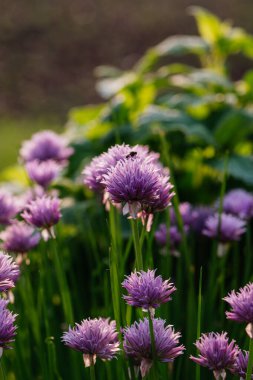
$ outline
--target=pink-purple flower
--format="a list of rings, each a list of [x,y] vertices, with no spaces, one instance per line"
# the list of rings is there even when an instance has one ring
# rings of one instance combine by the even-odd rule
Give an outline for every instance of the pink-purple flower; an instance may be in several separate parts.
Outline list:
[[[238,348],[233,339],[230,343],[226,332],[220,333],[216,333],[212,332],[207,334],[202,334],[200,338],[196,341],[195,345],[199,351],[199,357],[190,356],[191,360],[200,365],[208,368],[213,371],[214,377],[218,380],[221,378],[225,379],[226,374],[226,370],[233,368],[234,363],[238,354]]]
[[[180,203],[179,207],[179,211],[183,221],[183,224],[189,226],[191,225],[192,217],[192,208],[191,204],[187,202],[182,202],[184,203]],[[171,208],[170,211],[170,220],[172,225],[176,225],[177,224],[177,220],[176,215],[174,208]]]
[[[95,319],[85,319],[80,324],[76,324],[74,328],[69,328],[69,331],[64,333],[62,339],[67,346],[75,350],[82,352],[85,368],[95,364],[97,358],[104,360],[110,360],[116,357],[120,349],[119,346],[118,334],[116,330],[116,322],[108,319],[101,318]]]
[[[247,351],[238,350],[238,354],[233,365],[231,369],[230,369],[232,373],[240,377],[240,380],[245,379],[246,379],[247,369],[249,357],[249,352]],[[251,379],[253,379],[253,373],[251,376]]]
[[[3,242],[1,248],[9,252],[20,253],[27,253],[36,246],[37,246],[40,240],[40,234],[32,227],[23,222],[16,222],[10,226],[0,233],[0,238]]]
[[[214,210],[212,208],[205,206],[197,206],[193,208],[192,212],[191,225],[191,229],[197,233],[201,233],[204,228],[205,224],[207,219],[214,214]]]
[[[8,301],[4,300],[5,299],[0,298],[0,356],[1,356],[4,349],[9,349],[13,348],[9,345],[14,341],[16,333],[16,328],[17,328],[14,324],[15,320],[17,316],[18,315],[14,314],[7,309]]]
[[[162,247],[166,247],[167,243],[168,244],[171,251],[171,253],[177,256],[178,254],[177,249],[181,242],[182,238],[182,236],[177,226],[175,225],[170,226],[169,231],[168,230],[167,225],[163,223],[158,226],[157,232],[156,230],[155,234],[155,238],[158,244]],[[184,225],[184,229],[187,234],[188,231],[188,227]]]
[[[228,214],[222,213],[220,218],[218,213],[214,214],[216,215],[211,216],[206,220],[205,225],[203,230],[203,234],[209,237],[218,239],[221,243],[226,243],[239,240],[241,236],[246,231],[246,225],[244,221],[232,215]],[[220,220],[220,226],[218,225]]]
[[[53,160],[41,161],[35,160],[27,163],[25,167],[30,178],[33,181],[44,188],[46,188],[57,178],[59,174],[62,169],[62,166],[57,163],[57,162]]]
[[[61,136],[52,131],[44,130],[33,135],[31,139],[23,142],[20,152],[21,159],[25,162],[28,162],[36,160],[41,161],[54,160],[61,164],[66,162],[66,161],[73,153],[73,148],[67,146],[66,140]]]
[[[17,280],[19,278],[20,272],[18,264],[12,259],[12,257],[7,254],[5,254],[2,252],[0,252],[0,292],[5,292],[9,290],[14,287]]]
[[[123,330],[124,336],[123,347],[126,355],[134,361],[140,368],[142,377],[144,377],[149,371],[153,363],[152,349],[150,333],[149,322],[147,318],[135,323],[129,327],[127,327]],[[174,331],[173,326],[165,326],[165,321],[159,318],[154,318],[153,321],[154,338],[155,348],[155,354],[156,360],[163,362],[173,362],[175,358],[182,354],[184,350],[184,346],[179,344],[180,333]]]
[[[159,154],[152,152],[150,152],[148,146],[143,146],[137,145],[132,147],[126,144],[116,145],[109,148],[107,152],[93,158],[90,164],[85,167],[83,172],[84,178],[84,183],[91,189],[96,192],[104,190],[103,177],[107,173],[110,168],[115,167],[120,160],[124,160],[131,157],[136,157],[147,160],[147,162],[157,163],[159,156]]]
[[[152,311],[157,308],[162,304],[167,302],[171,300],[171,295],[176,289],[173,283],[168,280],[163,281],[162,277],[160,275],[156,276],[155,270],[148,270],[147,272],[143,271],[131,273],[131,275],[126,277],[122,284],[123,288],[125,288],[129,295],[124,295],[123,297],[128,304],[133,306],[142,308],[145,311]]]
[[[231,306],[231,310],[226,312],[226,318],[241,323],[248,323],[246,330],[249,336],[253,339],[253,283],[249,283],[246,285],[237,292],[234,290],[225,297],[223,299]]]
[[[112,203],[117,204],[121,204],[123,207],[123,214],[128,214],[133,218],[137,218],[138,214],[143,211],[152,214],[156,211],[160,211],[169,206],[174,193],[172,193],[172,186],[169,180],[169,176],[165,175],[158,166],[145,160],[135,157],[128,157],[130,158],[118,162],[115,167],[110,168],[102,181]]]
[[[253,215],[253,195],[243,189],[233,189],[226,194],[223,201],[223,209],[225,212],[233,214],[243,219],[250,219]]]
[[[18,203],[14,198],[14,197],[9,194],[5,191],[4,190],[0,190],[0,224],[6,225],[10,224],[20,210]]]
[[[61,215],[60,210],[60,200],[54,196],[54,198],[45,195],[40,198],[37,198],[29,203],[26,208],[21,215],[27,223],[28,223],[39,228],[50,230],[51,227],[58,223],[60,219]]]

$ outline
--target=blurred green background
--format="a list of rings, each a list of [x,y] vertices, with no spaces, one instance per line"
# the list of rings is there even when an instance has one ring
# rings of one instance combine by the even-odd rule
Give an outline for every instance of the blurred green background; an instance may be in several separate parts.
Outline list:
[[[0,24],[0,169],[11,163],[16,162],[20,142],[39,129],[50,128],[60,131],[66,120],[68,110],[72,107],[89,103],[96,103],[100,100],[95,89],[94,67],[104,64],[114,65],[125,70],[131,67],[149,47],[156,44],[168,36],[176,34],[196,34],[197,30],[193,18],[186,12],[189,5],[199,5],[205,7],[222,18],[233,20],[234,25],[243,27],[248,32],[253,33],[252,15],[253,5],[252,0],[193,1],[185,0],[174,1],[170,0],[139,0],[133,3],[126,0],[49,0],[38,1],[20,0],[13,0],[1,4]],[[235,78],[251,64],[239,56],[234,74]]]

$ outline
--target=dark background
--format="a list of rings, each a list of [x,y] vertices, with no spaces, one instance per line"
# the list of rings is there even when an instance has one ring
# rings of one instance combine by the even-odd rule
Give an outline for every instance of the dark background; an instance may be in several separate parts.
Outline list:
[[[18,0],[5,1],[1,0],[0,23],[0,116],[14,117],[21,116],[32,117],[40,115],[56,115],[58,119],[64,119],[69,108],[73,106],[100,101],[95,91],[94,67],[103,64],[112,64],[124,69],[129,68],[134,64],[147,48],[172,34],[197,34],[194,20],[187,12],[187,7],[194,5],[204,6],[222,18],[233,20],[234,25],[243,27],[249,32],[253,32],[252,14],[253,0],[222,0],[218,1],[168,0]]]

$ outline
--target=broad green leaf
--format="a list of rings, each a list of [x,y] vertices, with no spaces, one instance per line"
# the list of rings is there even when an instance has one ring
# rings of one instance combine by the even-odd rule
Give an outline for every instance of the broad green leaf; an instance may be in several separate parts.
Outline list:
[[[133,72],[127,72],[122,75],[122,76],[115,78],[109,78],[103,79],[97,82],[96,87],[97,92],[104,98],[107,99],[111,97],[117,93],[125,87],[136,82],[137,78],[136,74]]]
[[[180,35],[176,36],[170,37],[158,44],[153,50],[160,56],[174,55],[191,54],[206,54],[209,50],[209,46],[202,38],[195,36]]]
[[[234,109],[227,112],[218,123],[216,127],[214,132],[215,138],[219,145],[228,148],[232,149],[239,143],[246,138],[249,134],[253,134],[253,113],[238,109],[238,110]]]
[[[76,107],[71,109],[69,113],[69,119],[79,125],[83,125],[90,122],[91,121],[98,117],[105,105],[104,104],[101,104],[97,105],[90,105],[83,107]]]
[[[212,44],[214,44],[217,40],[222,34],[222,22],[212,13],[203,8],[195,6],[191,7],[190,8],[190,12],[192,13],[196,20],[199,32],[203,39]]]
[[[227,172],[228,170],[228,174],[237,179],[242,181],[243,182],[248,185],[253,185],[253,157],[247,156],[238,156],[234,155],[229,158]],[[221,171],[224,169],[224,160],[220,159],[219,159],[212,162],[211,166]]]
[[[203,141],[207,143],[214,143],[212,135],[205,126],[201,124],[196,122],[189,117],[184,113],[174,109],[165,109],[161,107],[155,106],[150,106],[140,117],[137,124],[140,128],[147,126],[154,125],[159,125],[164,130],[168,132],[173,132],[177,131],[181,132],[187,136],[195,136],[199,138]]]
[[[203,69],[205,70],[197,70],[193,72],[188,75],[188,78],[192,81],[193,85],[200,85],[204,87],[208,90],[210,91],[210,88],[206,87],[207,86],[211,86],[219,88],[225,91],[229,91],[233,90],[233,84],[228,78],[221,74],[219,74],[211,70]]]

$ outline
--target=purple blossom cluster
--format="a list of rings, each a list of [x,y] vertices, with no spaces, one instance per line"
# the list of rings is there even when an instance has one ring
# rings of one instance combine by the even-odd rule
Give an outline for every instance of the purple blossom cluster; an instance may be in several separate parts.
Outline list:
[[[195,344],[199,352],[199,357],[189,356],[193,361],[200,365],[208,368],[213,371],[215,379],[219,380],[220,378],[225,379],[226,375],[226,369],[231,370],[233,367],[238,354],[238,348],[235,344],[235,342],[233,339],[229,344],[229,340],[226,333],[214,333],[212,332],[208,334],[202,334]]]
[[[18,265],[13,259],[10,255],[0,252],[0,292],[5,292],[13,288],[15,285],[20,275],[20,270]]]
[[[3,350],[12,348],[10,344],[14,341],[15,336],[16,332],[16,326],[14,325],[17,315],[12,313],[7,309],[8,301],[4,300],[5,299],[0,298],[0,356],[2,356]]]
[[[249,352],[247,351],[243,351],[239,349],[238,348],[238,353],[232,366],[230,369],[231,372],[236,375],[240,377],[240,379],[246,379],[247,368],[248,364],[249,356]],[[253,379],[253,373],[251,376],[251,379]]]
[[[235,215],[239,218],[247,220],[253,217],[253,195],[243,189],[233,189],[226,194],[223,201],[223,209],[226,213]]]
[[[11,224],[13,220],[16,216],[20,210],[20,206],[17,200],[11,195],[6,191],[2,190],[0,190],[0,224],[4,225],[8,225]]]
[[[199,352],[199,356],[195,357],[191,355],[190,358],[199,365],[206,367],[213,371],[214,376],[216,380],[225,379],[226,377],[226,371],[228,370],[233,374],[239,376],[241,380],[246,379],[249,361],[249,351],[243,351],[236,345],[233,339],[230,343],[226,332],[220,333],[212,332],[208,334],[202,334],[195,344]],[[249,283],[237,292],[233,291],[227,296],[223,298],[231,307],[231,311],[226,312],[227,319],[241,323],[247,323],[246,331],[251,341],[253,338],[253,284]],[[253,379],[253,372],[249,378]]]
[[[123,333],[124,337],[123,346],[126,355],[134,361],[134,363],[140,367],[142,377],[146,376],[150,369],[153,363],[152,348],[149,321],[146,317],[145,319],[135,323],[131,326],[124,329]],[[182,354],[184,350],[184,346],[179,344],[180,333],[174,331],[173,327],[164,325],[166,321],[156,317],[153,321],[155,348],[156,359],[162,362],[173,362],[175,358]]]
[[[126,276],[126,277],[122,284],[123,288],[125,288],[129,295],[124,295],[123,297],[128,304],[133,306],[142,308],[145,311],[150,311],[157,308],[162,304],[167,302],[171,300],[171,295],[176,289],[173,283],[170,283],[168,279],[164,281],[160,275],[156,276],[155,274],[156,270],[149,270],[146,272],[143,271],[139,272],[133,272],[130,276]]]
[[[227,311],[226,314],[227,319],[233,320],[233,321],[241,323],[247,323],[246,331],[250,338],[253,339],[253,283],[249,283],[242,288],[240,288],[239,292],[232,291],[229,295],[223,298],[231,307],[231,311]]]
[[[29,203],[21,215],[27,223],[38,228],[40,228],[47,231],[51,234],[53,234],[53,226],[59,222],[61,216],[60,209],[60,200],[55,197],[45,196],[47,195],[37,198]]]
[[[183,229],[186,236],[189,232],[200,234],[219,241],[219,254],[223,255],[226,251],[228,244],[234,241],[239,241],[246,230],[247,226],[247,222],[252,216],[252,205],[253,195],[242,189],[235,189],[228,192],[223,199],[223,211],[220,215],[217,211],[217,203],[213,207],[205,206],[193,206],[186,202],[180,203],[178,209],[183,225]],[[178,249],[182,239],[181,233],[179,227],[178,218],[174,208],[170,208],[170,213],[169,228],[165,223],[161,223],[158,227],[155,233],[155,237],[158,244],[162,249],[162,253],[167,245],[174,256],[179,256]]]
[[[220,215],[217,213],[209,217],[206,221],[205,226],[203,230],[203,234],[209,237],[214,238],[218,240],[222,243],[227,243],[233,241],[238,241],[242,235],[246,230],[246,223],[242,220],[232,215],[223,213]]]
[[[102,192],[105,200],[108,200],[116,206],[121,206],[124,215],[130,215],[131,218],[143,217],[148,220],[149,216],[168,207],[173,196],[172,186],[169,180],[168,169],[165,169],[158,160],[159,155],[150,151],[147,147],[137,145],[133,147],[124,144],[111,147],[106,153],[94,158],[90,164],[83,170],[84,182],[91,190]]]
[[[2,249],[8,252],[19,254],[24,254],[28,252],[38,245],[40,239],[40,235],[35,229],[24,222],[17,221],[0,233],[0,238],[2,241]]]
[[[69,328],[69,331],[64,333],[62,339],[67,346],[75,350],[82,352],[85,368],[95,364],[97,358],[104,360],[110,360],[115,358],[120,349],[119,348],[119,341],[116,329],[116,322],[108,319],[99,318],[97,319],[86,319],[81,322],[81,324],[76,324],[74,328]]]
[[[31,180],[42,187],[47,188],[59,175],[61,171],[66,165],[70,156],[73,154],[73,148],[67,146],[67,141],[61,136],[51,131],[42,131],[34,134],[30,140],[24,141],[20,150],[20,154],[21,160],[25,163],[25,167],[28,175]]]

